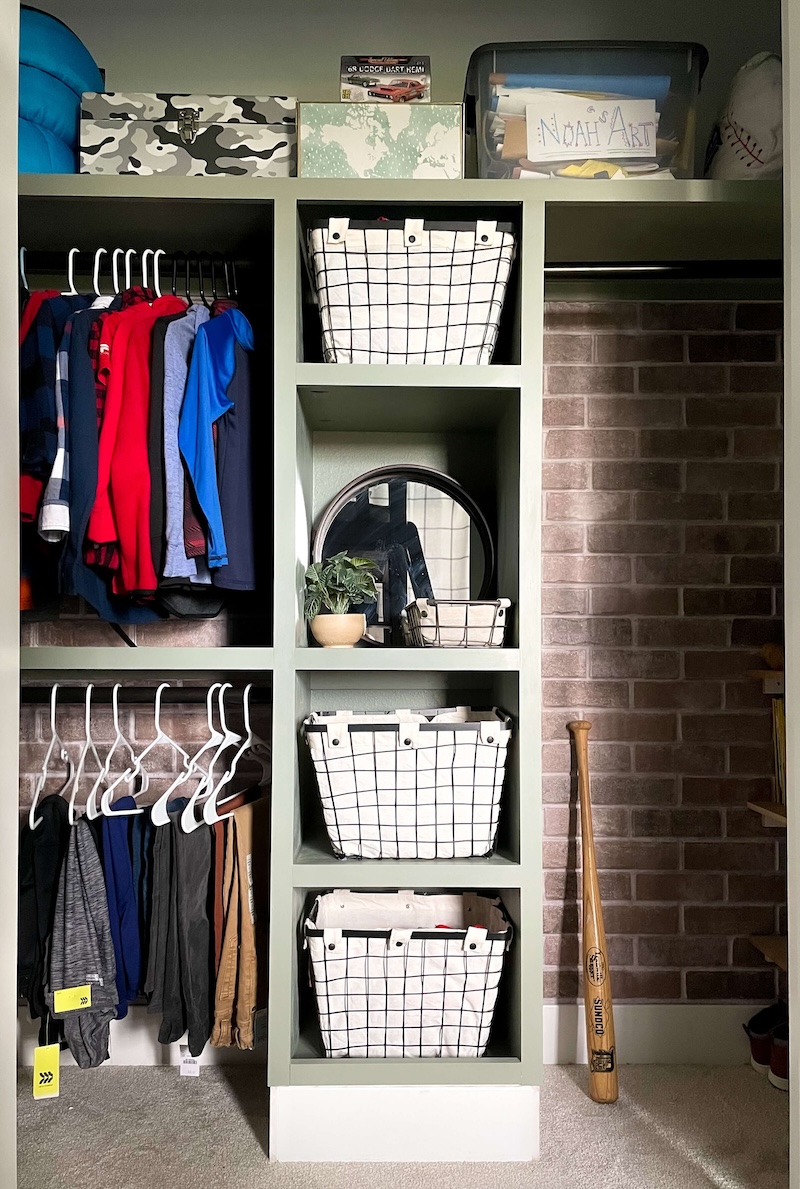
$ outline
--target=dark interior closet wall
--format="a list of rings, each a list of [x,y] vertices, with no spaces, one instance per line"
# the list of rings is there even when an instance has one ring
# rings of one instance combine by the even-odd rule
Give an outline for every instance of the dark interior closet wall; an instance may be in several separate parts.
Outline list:
[[[746,671],[759,666],[758,647],[782,639],[781,348],[782,305],[775,303],[664,303],[549,304],[545,345],[543,588],[546,997],[571,1000],[579,991],[575,857],[575,808],[571,801],[566,721],[580,710],[593,722],[591,752],[598,858],[617,1000],[767,1000],[776,992],[776,971],[748,944],[747,935],[779,931],[785,898],[784,853],[780,831],[765,829],[745,802],[773,797],[770,700]]]

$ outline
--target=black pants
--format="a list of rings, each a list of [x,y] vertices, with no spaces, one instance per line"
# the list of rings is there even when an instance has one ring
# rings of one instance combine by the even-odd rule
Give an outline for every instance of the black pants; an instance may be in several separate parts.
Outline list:
[[[212,1025],[212,937],[209,912],[212,842],[210,829],[204,823],[189,835],[181,829],[179,819],[187,800],[179,798],[170,804],[170,825],[157,827],[153,852],[153,888],[150,945],[146,990],[150,997],[148,1011],[163,1014],[158,1040],[164,1045],[178,1041],[188,1029],[188,1043],[191,1056],[199,1056],[210,1036]]]

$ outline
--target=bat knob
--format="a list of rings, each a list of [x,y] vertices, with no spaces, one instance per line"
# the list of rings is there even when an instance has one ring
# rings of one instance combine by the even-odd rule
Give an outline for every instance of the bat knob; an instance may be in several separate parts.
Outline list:
[[[579,720],[568,723],[567,727],[570,732],[589,731],[592,726],[592,722],[585,720]]]

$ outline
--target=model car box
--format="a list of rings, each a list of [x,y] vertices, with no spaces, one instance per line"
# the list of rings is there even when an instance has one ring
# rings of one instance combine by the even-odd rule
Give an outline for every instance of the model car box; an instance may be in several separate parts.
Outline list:
[[[285,96],[248,97],[131,93],[83,93],[81,109],[81,172],[96,174],[169,174],[185,176],[221,175],[279,177],[296,175],[296,100]]]
[[[341,101],[348,102],[429,103],[431,98],[430,57],[379,57],[359,56],[355,57],[343,57],[341,61]]]
[[[302,103],[298,105],[299,150],[299,176],[309,178],[454,179],[463,178],[463,109],[462,104],[320,103]]]

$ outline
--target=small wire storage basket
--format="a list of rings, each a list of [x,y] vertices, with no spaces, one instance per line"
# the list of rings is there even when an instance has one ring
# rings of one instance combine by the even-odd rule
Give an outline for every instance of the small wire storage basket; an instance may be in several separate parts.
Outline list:
[[[325,1056],[332,1058],[482,1057],[487,1047],[506,954],[513,934],[500,899],[470,893],[425,895],[405,891],[388,893],[336,891],[318,896],[303,927]]]
[[[488,364],[492,357],[515,250],[513,225],[487,221],[442,223],[420,219],[368,221],[333,217],[310,230],[308,241],[310,269],[321,318],[324,362],[362,364]]]
[[[509,599],[483,600],[447,600],[419,598],[407,606],[403,612],[402,621],[405,643],[412,647],[472,648],[499,648],[504,644],[511,603]]]
[[[511,719],[498,709],[483,713],[461,706],[455,709],[368,714],[351,712],[315,713],[305,720],[304,730],[315,770],[326,829],[334,853],[340,858],[421,859],[482,857],[494,852],[508,746],[511,735]]]

